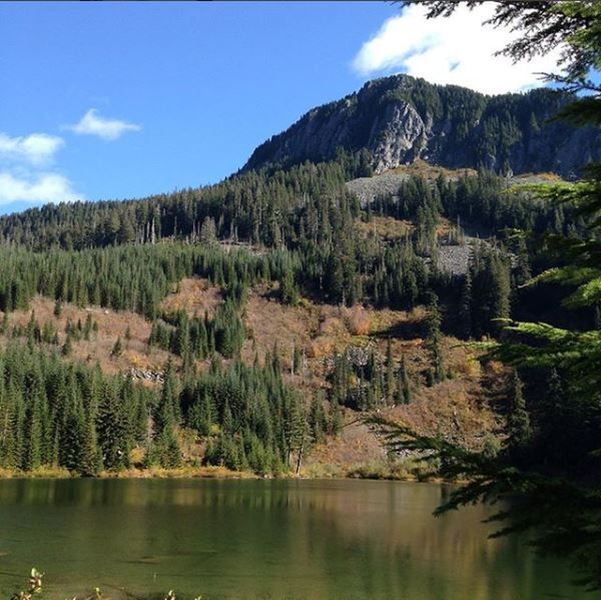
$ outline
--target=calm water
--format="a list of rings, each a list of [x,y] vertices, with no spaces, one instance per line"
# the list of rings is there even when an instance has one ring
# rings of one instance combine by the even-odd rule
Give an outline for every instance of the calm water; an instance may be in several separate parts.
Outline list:
[[[430,514],[445,493],[445,488],[437,485],[358,481],[220,481],[198,480],[78,480],[56,481],[12,480],[0,481],[0,599],[8,598],[34,565],[46,573],[44,598],[64,600],[97,584],[112,598],[146,598],[173,587],[181,600],[201,594],[203,598],[306,598],[442,600],[521,600],[547,598],[598,599],[599,595],[585,594],[569,584],[570,574],[560,562],[536,560],[520,540],[487,541],[484,509],[478,507],[436,519]]]

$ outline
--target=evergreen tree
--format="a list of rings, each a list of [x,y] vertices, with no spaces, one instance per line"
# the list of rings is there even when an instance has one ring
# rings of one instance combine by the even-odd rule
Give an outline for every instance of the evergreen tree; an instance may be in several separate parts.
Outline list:
[[[441,316],[438,304],[438,298],[433,292],[430,297],[427,310],[426,325],[426,334],[425,345],[430,357],[431,365],[428,375],[428,381],[431,385],[443,381],[446,376],[443,360],[441,345],[442,339],[441,328]]]
[[[73,349],[70,332],[66,337],[64,345],[62,347],[61,351],[63,356],[69,356],[73,353],[72,352]]]
[[[465,339],[470,339],[472,335],[472,292],[471,275],[469,269],[462,284],[458,315],[459,321],[459,327],[461,336]]]
[[[116,341],[111,351],[111,356],[114,357],[120,357],[123,352],[123,347],[120,335]]]
[[[532,435],[529,414],[526,408],[525,400],[523,394],[523,385],[515,369],[512,376],[510,394],[511,402],[507,421],[508,433],[508,441],[512,448],[522,451],[530,440]]]
[[[98,435],[98,441],[102,454],[102,462],[105,469],[110,470],[116,470],[129,466],[129,444],[127,423],[118,402],[116,386],[107,382],[104,386],[103,396],[98,408],[98,413],[96,419],[96,427]]]
[[[392,346],[389,338],[387,342],[386,362],[385,366],[386,372],[386,386],[385,384],[387,404],[392,404],[394,403],[396,387],[394,367],[394,361],[392,353]]]
[[[406,365],[405,355],[403,355],[401,359],[400,366],[398,372],[397,386],[395,396],[395,405],[408,404],[411,402],[411,390],[409,378]]]

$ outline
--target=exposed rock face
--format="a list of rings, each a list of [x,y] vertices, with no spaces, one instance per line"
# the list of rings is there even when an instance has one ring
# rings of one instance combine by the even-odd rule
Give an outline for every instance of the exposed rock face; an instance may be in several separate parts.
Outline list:
[[[466,167],[486,167],[505,174],[550,171],[569,178],[575,177],[582,166],[591,160],[601,160],[601,129],[592,127],[576,129],[560,121],[549,121],[563,105],[573,99],[570,95],[544,88],[521,94],[486,96],[461,87],[435,85],[402,74],[369,82],[359,91],[343,99],[312,110],[287,130],[271,138],[256,149],[243,169],[248,170],[265,166],[285,167],[308,160],[317,161],[333,159],[340,150],[353,154],[364,151],[376,173],[423,158],[429,162],[451,168]]]
[[[427,146],[428,134],[427,126],[412,105],[405,101],[399,101],[385,105],[382,116],[378,115],[373,125],[367,147],[371,152],[373,157],[372,162],[375,172],[379,173],[391,167],[410,162],[419,157]]]

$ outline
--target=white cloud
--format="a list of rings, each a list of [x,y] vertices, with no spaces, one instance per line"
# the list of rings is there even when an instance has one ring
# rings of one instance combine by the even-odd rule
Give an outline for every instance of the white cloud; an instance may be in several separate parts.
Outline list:
[[[520,34],[507,28],[495,28],[481,24],[494,13],[494,3],[488,3],[469,11],[465,6],[461,6],[448,18],[425,19],[426,7],[419,5],[412,5],[404,9],[400,15],[387,19],[375,36],[363,44],[352,63],[354,69],[360,76],[371,76],[377,73],[404,72],[410,75],[421,77],[433,83],[461,85],[484,93],[491,94],[525,90],[540,84],[540,73],[557,70],[560,47],[546,55],[513,64],[510,58],[493,55]]]
[[[33,205],[49,203],[71,202],[83,198],[73,190],[71,182],[64,176],[54,173],[38,173],[30,175],[21,174],[17,175],[4,170],[0,175],[0,206],[16,202],[27,202]]]
[[[67,127],[67,128],[78,134],[87,135],[95,135],[105,140],[114,140],[119,138],[125,131],[137,131],[141,130],[141,126],[116,119],[109,119],[100,116],[95,108],[88,110],[78,123]]]
[[[23,136],[12,137],[6,133],[0,132],[0,206],[6,206],[15,203],[24,203],[34,205],[49,203],[71,202],[84,197],[75,192],[69,179],[61,174],[49,169],[57,152],[65,143],[62,138],[44,133],[34,133]]]
[[[26,136],[16,137],[11,137],[0,131],[0,159],[15,161],[19,162],[24,161],[34,165],[42,165],[52,160],[56,152],[64,145],[64,141],[59,137],[41,133],[34,133]]]

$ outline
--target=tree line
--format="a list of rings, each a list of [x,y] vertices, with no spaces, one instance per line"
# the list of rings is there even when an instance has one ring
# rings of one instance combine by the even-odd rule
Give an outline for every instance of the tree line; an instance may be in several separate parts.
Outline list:
[[[182,427],[192,428],[206,444],[205,464],[222,465],[235,470],[250,470],[263,474],[281,473],[295,468],[312,444],[341,428],[341,414],[318,394],[308,405],[302,396],[282,380],[282,368],[277,350],[269,353],[262,366],[257,359],[251,367],[237,360],[225,367],[216,357],[206,372],[187,371],[184,377],[179,376],[171,362],[167,365],[162,386],[157,391],[136,383],[131,376],[106,376],[98,366],[90,367],[66,361],[60,353],[43,351],[38,345],[14,343],[0,355],[0,466],[9,469],[29,471],[44,467],[62,467],[85,476],[96,475],[103,470],[116,471],[132,467],[131,450],[139,446],[145,452],[142,466],[179,467],[183,460],[178,433]]]

